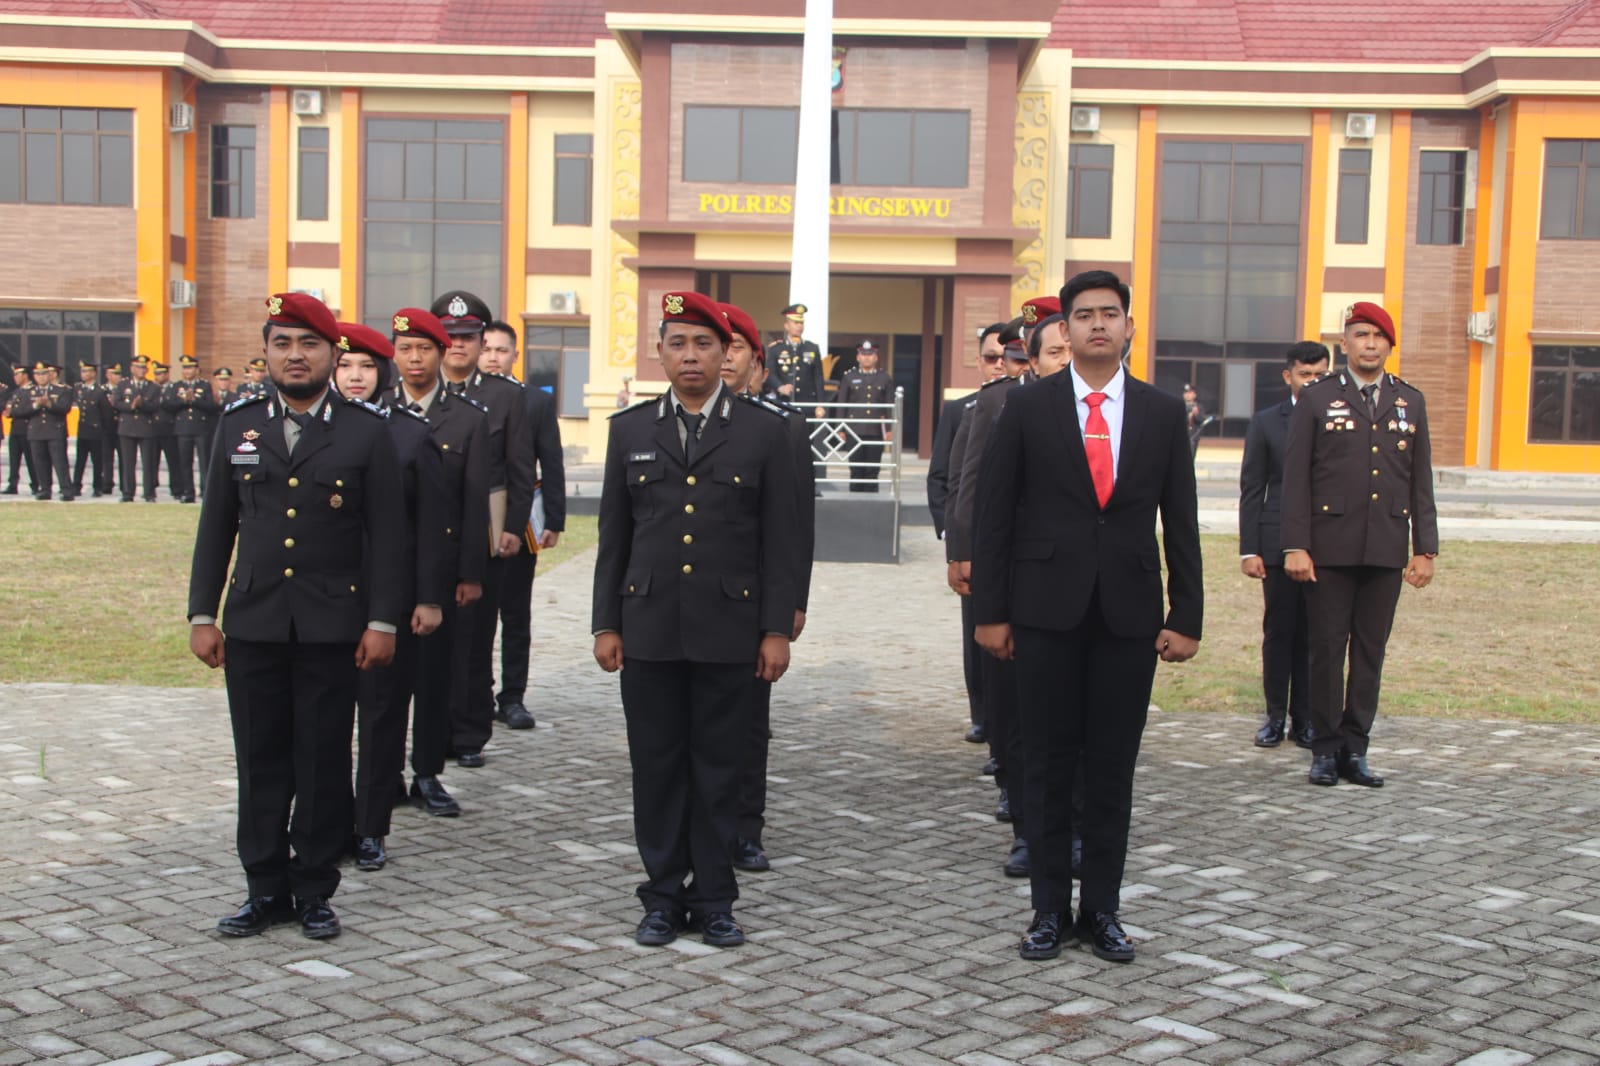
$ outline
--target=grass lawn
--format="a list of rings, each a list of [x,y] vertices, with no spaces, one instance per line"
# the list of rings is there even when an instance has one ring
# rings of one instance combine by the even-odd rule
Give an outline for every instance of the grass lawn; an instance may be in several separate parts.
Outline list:
[[[14,503],[0,507],[0,528],[6,532],[0,547],[0,620],[0,682],[63,682],[188,687],[222,687],[222,671],[211,671],[189,654],[185,616],[190,563],[198,506],[127,504]],[[573,515],[557,547],[543,554],[540,571],[562,564],[596,542],[596,519]]]

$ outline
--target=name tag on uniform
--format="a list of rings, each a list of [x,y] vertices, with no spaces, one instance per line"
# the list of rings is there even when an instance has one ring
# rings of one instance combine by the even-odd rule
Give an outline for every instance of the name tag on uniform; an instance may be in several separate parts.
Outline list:
[[[653,451],[647,452],[636,452],[629,455],[629,462],[636,462],[653,461],[657,459],[657,452]]]
[[[236,454],[230,455],[230,461],[232,465],[254,465],[260,463],[261,459],[260,454]]]

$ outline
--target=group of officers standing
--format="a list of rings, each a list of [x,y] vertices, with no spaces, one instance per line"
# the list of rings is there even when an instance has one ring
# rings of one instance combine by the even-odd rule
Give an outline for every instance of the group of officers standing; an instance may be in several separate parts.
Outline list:
[[[122,502],[132,502],[142,482],[144,500],[154,502],[160,483],[160,464],[164,459],[170,492],[179,502],[192,503],[204,492],[207,456],[220,410],[235,399],[270,393],[264,358],[249,361],[246,380],[235,391],[230,368],[218,368],[209,383],[201,378],[199,361],[188,354],[179,358],[180,379],[173,381],[167,365],[140,355],[132,359],[128,373],[115,363],[102,369],[89,362],[79,364],[79,382],[71,387],[60,382],[61,366],[43,361],[13,368],[11,384],[0,388],[0,408],[12,424],[5,495],[17,495],[24,469],[34,499],[71,501],[84,494],[85,472],[93,498],[120,491]],[[77,410],[75,462],[68,466],[68,414]]]

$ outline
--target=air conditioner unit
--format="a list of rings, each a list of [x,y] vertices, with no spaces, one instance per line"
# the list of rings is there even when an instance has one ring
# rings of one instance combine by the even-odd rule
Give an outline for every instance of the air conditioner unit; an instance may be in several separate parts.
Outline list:
[[[291,111],[298,116],[316,117],[323,115],[323,93],[318,90],[299,89],[293,91],[291,95]]]
[[[1096,106],[1073,106],[1070,112],[1070,132],[1081,133],[1090,133],[1097,132],[1100,127],[1100,108]]]
[[[1467,333],[1470,340],[1482,343],[1493,341],[1495,332],[1496,318],[1494,312],[1486,311],[1469,313],[1467,321]]]
[[[1347,140],[1370,140],[1375,136],[1377,124],[1377,115],[1373,113],[1349,113],[1346,117],[1346,128],[1345,135]]]
[[[196,293],[196,285],[193,281],[178,279],[170,282],[169,299],[170,308],[188,308],[193,307]]]
[[[189,132],[194,128],[195,110],[193,106],[185,102],[178,102],[171,105],[169,115],[169,131],[174,133]]]
[[[576,291],[567,291],[565,292],[551,292],[549,300],[549,309],[551,313],[570,314],[578,314],[578,297]]]

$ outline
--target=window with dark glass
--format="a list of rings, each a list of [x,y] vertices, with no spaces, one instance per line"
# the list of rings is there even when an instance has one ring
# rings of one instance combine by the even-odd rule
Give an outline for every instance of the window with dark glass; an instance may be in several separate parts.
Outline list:
[[[128,110],[0,106],[0,202],[22,203],[124,206],[132,203],[132,112]]]
[[[588,381],[590,332],[587,326],[549,326],[533,325],[528,327],[524,356],[524,380],[528,387],[542,387],[554,393],[557,403],[557,414],[563,417],[587,417],[587,409],[584,400],[584,391]]]
[[[1168,141],[1162,149],[1155,321],[1155,384],[1178,395],[1186,383],[1195,385],[1203,412],[1218,419],[1214,432],[1225,436],[1242,436],[1254,411],[1281,392],[1283,349],[1298,332],[1304,150],[1302,144],[1265,142],[1231,143]]]
[[[1535,345],[1533,359],[1528,436],[1529,442],[1570,443],[1600,443],[1600,346]]]
[[[83,310],[43,310],[0,307],[0,371],[8,385],[11,381],[10,370],[16,366],[30,366],[36,361],[58,363],[64,367],[63,380],[75,383],[80,365],[102,367],[116,365],[126,369],[132,357],[134,315],[130,312]]]
[[[256,131],[253,126],[219,126],[211,126],[212,149],[211,191],[212,217],[242,219],[255,217],[255,157]]]
[[[593,135],[589,134],[557,134],[554,139],[555,158],[554,167],[554,225],[590,225],[592,220]]]
[[[1545,166],[1540,237],[1548,239],[1600,239],[1600,141],[1548,140],[1545,144]]]
[[[1367,244],[1370,201],[1371,163],[1371,149],[1340,149],[1336,212],[1336,242],[1342,244]]]
[[[1458,245],[1463,243],[1466,152],[1454,150],[1425,150],[1420,153],[1419,167],[1417,243],[1427,245]]]
[[[1111,231],[1111,206],[1114,148],[1110,145],[1072,144],[1069,149],[1068,174],[1069,210],[1067,235],[1071,237],[1107,238]]]
[[[795,181],[799,114],[797,108],[686,106],[683,180],[702,181],[785,184]]]
[[[363,322],[387,331],[390,313],[402,306],[428,307],[436,294],[454,287],[474,292],[495,307],[503,290],[504,244],[505,125],[502,120],[368,118],[364,119],[365,155],[363,214]]]
[[[302,126],[298,132],[298,218],[302,220],[326,220],[329,216],[329,130],[325,127]]]
[[[961,188],[968,185],[969,111],[835,109],[832,135],[833,163],[832,181],[847,185]]]

